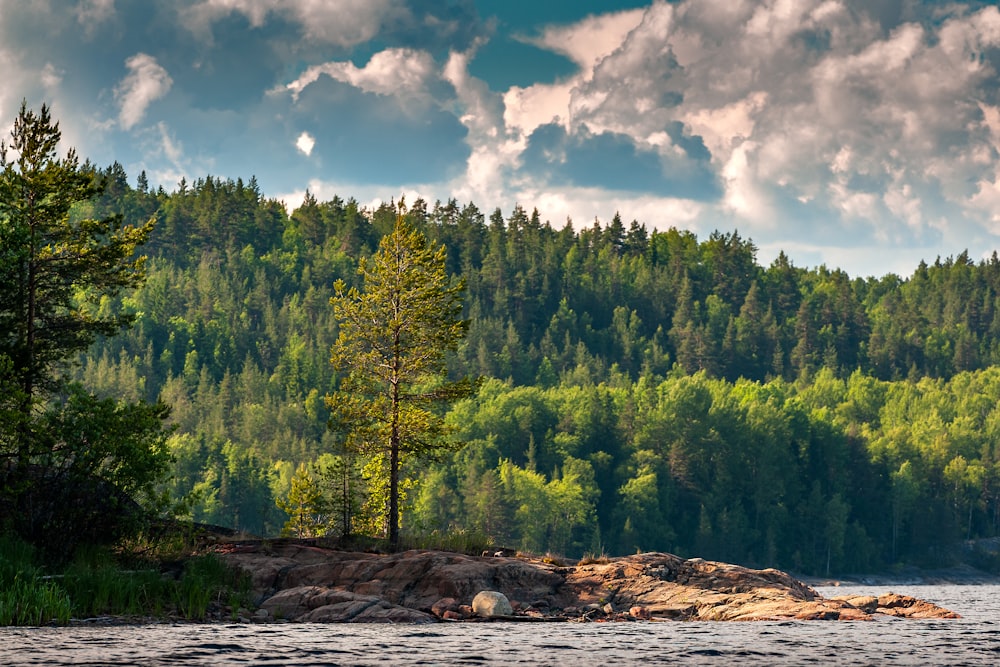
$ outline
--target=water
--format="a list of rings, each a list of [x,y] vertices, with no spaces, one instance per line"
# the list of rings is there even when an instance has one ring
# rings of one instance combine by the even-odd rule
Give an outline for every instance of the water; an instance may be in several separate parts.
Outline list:
[[[825,596],[854,594],[877,595],[889,590],[926,599],[961,613],[960,620],[905,620],[884,618],[871,622],[811,622],[689,623],[670,622],[598,623],[463,623],[424,625],[318,625],[312,624],[218,625],[78,626],[62,628],[0,628],[0,665],[228,665],[570,665],[574,666],[655,664],[688,665],[1000,665],[1000,586],[868,586],[817,589]]]

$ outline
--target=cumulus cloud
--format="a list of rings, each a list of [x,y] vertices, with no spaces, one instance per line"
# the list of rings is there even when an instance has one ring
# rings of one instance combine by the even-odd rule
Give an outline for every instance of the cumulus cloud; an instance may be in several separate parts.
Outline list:
[[[465,201],[487,201],[504,191],[506,182],[516,164],[518,155],[523,148],[523,141],[509,136],[504,130],[504,104],[500,95],[490,90],[489,86],[469,74],[468,66],[479,44],[466,51],[456,51],[451,53],[442,73],[443,78],[451,85],[455,92],[455,105],[460,121],[467,128],[466,142],[470,149],[464,173],[449,183],[450,195],[459,197]]]
[[[580,67],[579,74],[585,79],[589,79],[596,65],[622,45],[629,33],[639,25],[645,12],[642,8],[590,16],[581,21],[568,26],[560,25],[546,26],[539,37],[521,37],[524,41],[566,56]]]
[[[297,24],[303,36],[308,40],[348,47],[369,41],[376,35],[387,17],[393,13],[395,6],[388,0],[203,0],[181,10],[184,23],[191,31],[203,36],[209,36],[212,24],[232,14],[239,14],[245,17],[252,27],[258,28],[264,25],[271,14]]]
[[[309,68],[295,80],[283,87],[297,100],[304,89],[324,75],[353,86],[366,92],[382,95],[392,95],[419,98],[426,98],[431,94],[434,82],[438,77],[438,68],[431,55],[423,51],[395,48],[381,51],[373,55],[365,67],[359,68],[350,62],[331,62]]]
[[[296,140],[295,144],[297,149],[303,154],[307,156],[310,156],[315,145],[315,139],[307,132],[302,132]]]
[[[625,13],[549,28],[533,43],[567,55],[580,66],[580,74],[571,81],[513,89],[505,95],[506,130],[529,135],[558,117],[567,137],[617,137],[615,144],[640,156],[657,149],[663,164],[677,163],[688,153],[677,138],[692,137],[708,150],[710,169],[721,188],[706,215],[745,226],[769,239],[784,234],[810,237],[817,244],[835,241],[845,227],[853,231],[854,243],[925,244],[940,240],[950,229],[943,212],[951,207],[1000,225],[994,210],[1000,194],[997,148],[1000,119],[996,68],[1000,61],[1000,11],[995,7],[940,6],[933,16],[912,4],[909,21],[886,25],[862,3],[845,0],[687,1],[672,3],[656,0],[635,23],[635,14]],[[641,159],[633,164],[634,182],[655,193]],[[526,165],[539,161],[535,141],[525,143]],[[586,43],[597,42],[601,57],[593,58]],[[684,125],[683,134],[665,132],[676,123]],[[810,222],[811,228],[790,228],[797,222]],[[567,174],[551,173],[557,184]]]
[[[173,83],[169,73],[151,56],[144,53],[137,53],[125,61],[129,73],[115,89],[115,97],[119,103],[119,122],[123,129],[129,130],[141,121],[151,103],[167,94]]]

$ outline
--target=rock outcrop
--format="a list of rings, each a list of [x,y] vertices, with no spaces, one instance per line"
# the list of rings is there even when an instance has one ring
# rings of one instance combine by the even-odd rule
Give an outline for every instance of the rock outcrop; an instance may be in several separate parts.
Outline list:
[[[510,601],[510,614],[500,614],[503,619],[531,621],[558,620],[783,620],[790,619],[869,620],[876,614],[913,618],[956,618],[957,614],[914,598],[890,594],[874,598],[823,598],[814,590],[785,573],[772,569],[758,570],[699,559],[683,559],[667,553],[649,553],[572,566],[514,557],[474,557],[438,551],[410,551],[388,555],[335,551],[300,541],[219,546],[222,559],[250,573],[258,603],[271,619],[319,622],[427,622],[439,620],[487,620],[472,612],[473,599],[482,591],[497,591]]]

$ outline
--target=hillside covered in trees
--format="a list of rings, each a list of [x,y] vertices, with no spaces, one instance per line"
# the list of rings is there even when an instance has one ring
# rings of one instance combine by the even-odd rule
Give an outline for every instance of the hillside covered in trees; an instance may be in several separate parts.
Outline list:
[[[555,226],[528,209],[481,211],[475,204],[406,202],[405,217],[434,243],[446,245],[448,271],[465,279],[464,316],[470,320],[467,338],[447,360],[451,375],[485,377],[477,395],[456,403],[445,417],[466,447],[418,467],[406,482],[402,529],[410,533],[468,531],[511,547],[573,555],[654,550],[815,573],[864,570],[920,560],[954,540],[998,535],[1000,521],[1000,258],[974,263],[966,254],[918,266],[909,277],[854,278],[837,269],[799,269],[783,254],[768,267],[758,265],[754,243],[734,232],[716,232],[704,240],[681,230],[651,231],[638,220]],[[192,518],[271,536],[283,528],[296,502],[312,497],[306,529],[375,534],[385,526],[379,472],[328,432],[326,397],[338,388],[329,353],[338,333],[330,301],[337,278],[354,285],[359,257],[369,256],[396,221],[396,204],[366,210],[352,199],[321,202],[310,196],[289,216],[280,203],[263,197],[256,183],[205,178],[168,192],[150,189],[143,174],[132,188],[120,165],[103,171],[109,188],[92,206],[94,215],[123,214],[126,222],[158,221],[143,251],[149,256],[145,286],[99,308],[134,315],[135,327],[93,346],[74,373],[90,390],[128,400],[162,400],[172,407],[173,494],[189,497]]]

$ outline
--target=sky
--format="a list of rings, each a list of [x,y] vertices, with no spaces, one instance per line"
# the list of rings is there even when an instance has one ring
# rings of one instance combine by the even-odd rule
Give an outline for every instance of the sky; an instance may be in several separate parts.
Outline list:
[[[0,0],[0,127],[6,135],[23,99],[32,109],[48,103],[63,132],[63,144],[102,167],[119,161],[133,182],[143,170],[151,184],[173,192],[181,179],[256,177],[262,192],[295,208],[308,190],[323,202],[337,195],[370,206],[392,199],[473,202],[484,212],[535,209],[555,227],[606,224],[616,213],[654,229],[684,228],[704,239],[715,229],[754,240],[763,267],[784,251],[796,266],[842,268],[853,276],[910,275],[922,259],[929,263],[967,251],[976,262],[1000,247],[1000,13],[996,2],[883,0],[217,0]]]

